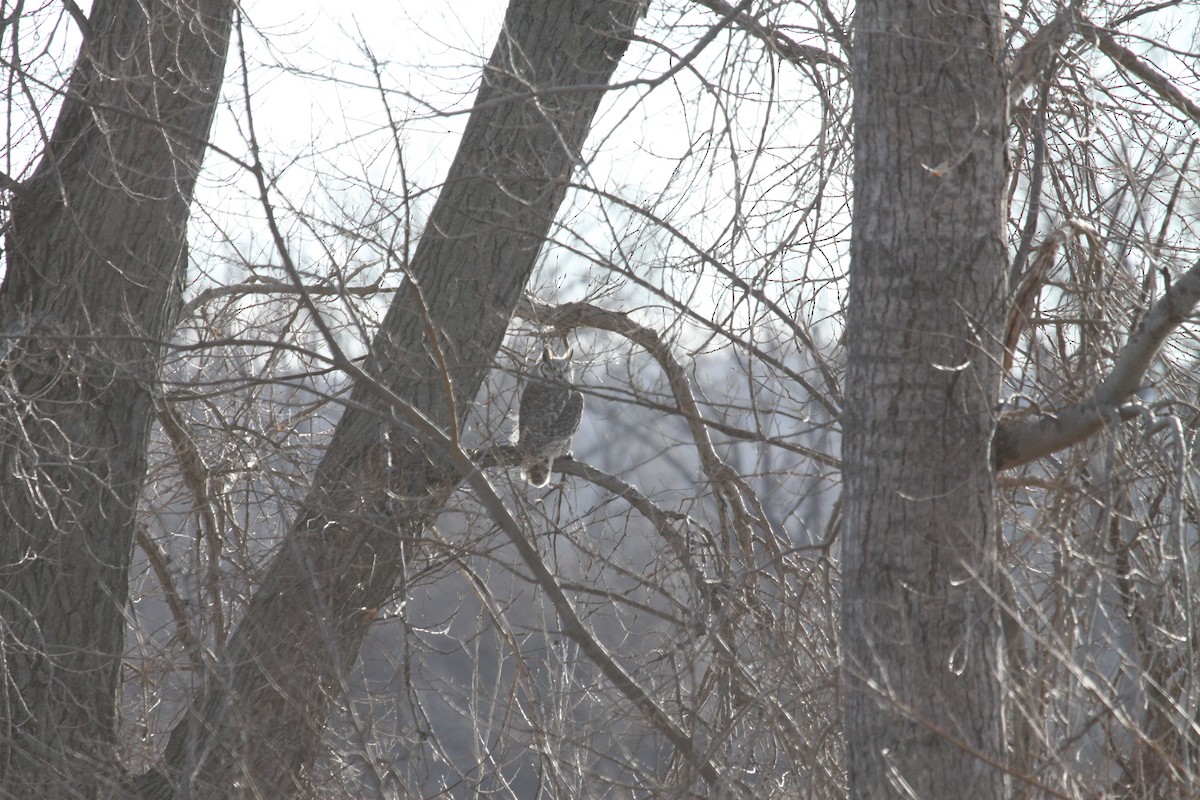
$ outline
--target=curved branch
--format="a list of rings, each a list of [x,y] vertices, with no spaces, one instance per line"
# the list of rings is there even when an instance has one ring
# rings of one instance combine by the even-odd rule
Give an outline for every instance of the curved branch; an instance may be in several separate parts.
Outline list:
[[[683,368],[674,355],[669,345],[658,332],[636,322],[626,314],[603,308],[587,302],[573,302],[556,306],[527,296],[518,306],[517,313],[537,323],[553,327],[568,328],[588,327],[618,334],[643,348],[662,368],[698,449],[705,473],[715,482],[726,477],[730,470],[719,457],[712,443],[705,421]]]
[[[601,488],[622,499],[641,514],[655,529],[684,567],[696,588],[705,590],[712,582],[695,562],[687,528],[694,528],[699,530],[709,545],[713,545],[713,534],[695,519],[683,513],[669,512],[661,508],[636,487],[615,476],[572,458],[555,459],[554,467],[556,471],[578,477]]]
[[[1008,103],[1010,112],[1016,107],[1025,91],[1039,78],[1081,23],[1080,2],[1075,2],[1061,10],[1055,18],[1043,26],[1013,55],[1008,90]]]
[[[1012,367],[1015,351],[1021,335],[1032,313],[1034,301],[1047,280],[1063,243],[1073,234],[1086,235],[1094,250],[1099,235],[1093,226],[1083,220],[1069,219],[1049,234],[1040,246],[1032,265],[1023,277],[1012,302],[1007,321],[1004,342],[1003,370],[1006,374]]]
[[[589,87],[607,86],[632,37],[640,6],[623,0],[555,2],[511,2],[456,154],[407,269],[408,282],[421,287],[423,301],[409,287],[398,290],[362,361],[349,358],[318,314],[313,319],[330,362],[345,374],[353,388],[303,501],[229,640],[226,657],[195,695],[189,711],[172,731],[162,761],[135,783],[145,798],[173,791],[196,799],[226,797],[236,781],[245,793],[277,798],[290,794],[318,751],[320,732],[378,609],[403,587],[410,553],[454,486],[437,482],[439,470],[468,458],[447,432],[460,425],[500,347],[508,323],[567,190],[563,177],[572,171],[603,96]],[[706,760],[681,725],[659,707],[671,741],[685,758]],[[518,99],[531,87],[556,93],[554,103]],[[319,311],[288,271],[309,312]],[[618,669],[604,669],[617,683],[633,681]],[[263,169],[252,165],[251,176],[267,185]],[[563,628],[581,625],[566,609]],[[431,326],[441,351],[432,350]],[[696,768],[715,779],[716,770]]]
[[[1084,22],[1086,31],[1093,39],[1099,50],[1111,59],[1114,63],[1127,70],[1145,83],[1148,88],[1161,99],[1183,113],[1195,123],[1200,125],[1200,104],[1187,97],[1170,79],[1156,68],[1151,63],[1117,42],[1109,30],[1089,22]]]
[[[570,638],[620,693],[636,706],[657,729],[667,737],[685,759],[694,766],[709,786],[722,785],[722,774],[684,728],[671,715],[617,660],[580,617],[571,599],[484,472],[484,465],[426,415],[348,361],[343,366],[371,393],[386,401],[395,418],[393,424],[408,434],[414,434],[442,454],[461,479],[473,489],[477,499],[513,546],[553,605],[563,634]],[[508,447],[495,448],[490,458],[480,460],[490,463],[492,457],[500,464],[513,453]]]
[[[712,534],[696,520],[685,514],[668,512],[658,506],[638,489],[620,478],[573,459],[557,459],[554,464],[557,470],[580,478],[602,488],[623,499],[653,525],[682,563],[702,604],[697,613],[728,616],[724,610],[731,587],[725,582],[708,578],[692,557],[687,529],[694,526],[711,544]],[[709,641],[713,647],[714,655],[723,660],[730,669],[729,676],[731,690],[740,703],[744,704],[760,700],[770,705],[779,721],[794,741],[799,738],[799,727],[791,712],[773,695],[763,691],[759,680],[734,653],[727,625],[719,625],[710,631]]]
[[[739,474],[722,459],[714,447],[707,422],[701,412],[685,370],[673,353],[671,346],[660,333],[633,320],[629,315],[580,301],[555,306],[527,296],[518,305],[516,313],[540,324],[563,328],[587,327],[616,333],[643,348],[659,365],[665,374],[698,453],[703,473],[712,486],[719,505],[729,511],[732,528],[746,566],[755,564],[754,528],[763,531],[761,539],[777,569],[783,569],[784,553],[780,544],[783,539],[774,528],[754,491]]]
[[[729,281],[735,287],[767,308],[811,354],[825,385],[825,393],[819,392],[800,376],[792,374],[793,378],[808,391],[811,399],[820,404],[835,418],[840,417],[843,398],[839,381],[833,369],[822,357],[813,337],[794,316],[783,308],[760,288],[753,286],[742,276],[691,239],[680,229],[664,218],[650,213],[644,208],[619,195],[579,183],[570,183],[570,187],[575,190],[588,192],[630,212],[648,219],[683,244],[705,263]],[[598,315],[615,313],[593,306]],[[755,353],[761,358],[763,354]]]
[[[226,622],[222,604],[220,567],[223,548],[224,519],[218,520],[220,509],[218,498],[224,497],[225,489],[222,482],[205,463],[199,449],[176,412],[166,399],[159,397],[154,400],[157,420],[170,442],[186,487],[192,496],[200,530],[206,545],[205,587],[208,592],[214,630],[215,651],[218,656],[222,654],[226,637]],[[163,587],[170,593],[172,588],[164,582]],[[146,539],[139,530],[139,543]],[[153,560],[153,554],[146,550],[148,556]]]
[[[1085,440],[1113,420],[1123,415],[1122,406],[1141,387],[1144,376],[1169,335],[1185,321],[1200,300],[1200,260],[1169,286],[1123,348],[1112,371],[1089,399],[1052,414],[1027,417],[1002,419],[994,440],[994,461],[998,470],[1009,469],[1032,461]]]
[[[822,48],[798,43],[781,32],[761,22],[747,10],[748,4],[744,3],[736,8],[723,0],[696,0],[699,4],[716,13],[732,19],[740,27],[761,41],[785,60],[797,66],[814,65],[822,65],[835,68],[845,76],[849,76],[850,68],[846,62]]]

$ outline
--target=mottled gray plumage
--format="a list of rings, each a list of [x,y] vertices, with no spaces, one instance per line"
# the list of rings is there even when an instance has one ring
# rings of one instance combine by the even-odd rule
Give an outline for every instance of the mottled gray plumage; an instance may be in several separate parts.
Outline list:
[[[554,459],[570,453],[571,439],[579,427],[583,408],[583,395],[572,385],[573,369],[570,349],[561,357],[557,357],[546,347],[539,362],[533,370],[520,398],[519,411],[519,436],[517,446],[522,456],[525,476],[533,486],[547,486]]]

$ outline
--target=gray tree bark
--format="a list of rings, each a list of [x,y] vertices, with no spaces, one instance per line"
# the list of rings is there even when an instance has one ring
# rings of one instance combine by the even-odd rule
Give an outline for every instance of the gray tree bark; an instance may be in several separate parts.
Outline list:
[[[630,0],[516,0],[511,4],[455,160],[414,255],[409,272],[372,344],[372,351],[316,476],[315,486],[229,643],[224,661],[213,671],[187,717],[172,733],[163,765],[138,781],[144,797],[284,797],[298,790],[318,747],[329,710],[369,628],[375,610],[403,595],[405,559],[412,558],[424,529],[458,479],[402,420],[412,409],[445,430],[459,431],[492,363],[548,233],[604,90],[628,44],[643,3]]]
[[[0,692],[0,798],[93,797],[111,790],[118,777],[114,753],[116,709],[136,505],[142,485],[152,403],[164,342],[173,333],[185,261],[186,219],[220,89],[233,8],[226,0],[97,0],[55,129],[34,174],[12,191],[11,224],[6,237],[7,272],[0,295],[0,327],[3,383],[0,387],[0,643],[4,658]]]
[[[855,190],[847,334],[848,367],[843,442],[846,524],[843,541],[844,720],[852,798],[1007,798],[1002,702],[1004,665],[997,617],[987,591],[996,551],[991,444],[998,405],[1000,350],[1006,307],[1006,254],[1003,237],[1006,128],[1006,95],[1000,4],[991,0],[938,4],[907,0],[864,0],[857,8],[854,53]]]

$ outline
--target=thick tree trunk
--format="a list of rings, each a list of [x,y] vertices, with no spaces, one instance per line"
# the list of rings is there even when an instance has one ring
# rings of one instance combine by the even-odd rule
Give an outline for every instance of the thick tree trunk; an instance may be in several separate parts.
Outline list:
[[[53,136],[33,177],[13,193],[12,222],[6,239],[7,272],[0,298],[0,343],[4,376],[0,396],[0,639],[5,658],[0,699],[0,798],[95,797],[116,777],[113,744],[135,508],[142,485],[152,398],[164,341],[173,333],[184,265],[186,219],[222,80],[233,5],[223,0],[98,0]]]
[[[363,383],[356,388],[318,472],[315,487],[229,643],[226,662],[212,675],[186,720],[173,731],[163,767],[141,780],[144,796],[285,798],[297,788],[319,745],[329,709],[371,623],[373,611],[403,593],[403,566],[429,517],[436,512],[453,483],[397,422],[380,392]],[[631,0],[513,0],[458,152],[415,254],[407,284],[400,289],[375,339],[366,370],[400,399],[446,430],[461,426],[493,360],[549,230],[606,85],[626,49],[642,3]]]
[[[844,717],[852,798],[1007,798],[1002,711],[1003,663],[997,617],[985,587],[994,568],[996,536],[990,449],[999,390],[999,345],[1004,321],[1006,258],[1003,240],[1006,114],[1000,3],[990,0],[932,4],[919,0],[863,0],[857,9],[854,57],[855,197],[847,336],[848,366],[844,442],[846,525],[843,542]]]

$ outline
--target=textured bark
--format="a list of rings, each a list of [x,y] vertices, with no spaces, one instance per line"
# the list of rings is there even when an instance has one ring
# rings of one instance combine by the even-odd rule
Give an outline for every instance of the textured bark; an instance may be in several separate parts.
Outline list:
[[[180,298],[187,215],[223,75],[233,5],[223,0],[98,0],[56,127],[35,173],[13,193],[11,226],[6,237],[7,272],[0,298],[0,355],[5,356],[0,401],[0,617],[5,670],[0,698],[0,798],[95,797],[117,779],[113,749],[135,506],[141,489],[154,386],[164,340],[171,335]]]
[[[857,7],[854,55],[855,198],[847,330],[848,372],[843,444],[846,524],[843,541],[843,614],[846,738],[852,798],[1007,798],[1002,711],[1003,660],[997,619],[985,588],[995,559],[994,480],[989,453],[998,400],[1000,347],[1006,308],[1003,188],[1006,138],[1006,82],[1002,64],[1000,4],[989,0],[933,5],[919,0],[866,0]]]
[[[448,431],[461,426],[494,358],[562,199],[604,88],[627,46],[642,3],[625,0],[519,0],[511,4],[458,153],[412,260],[409,281],[399,290],[376,338],[365,371],[377,379],[358,384],[318,471],[315,486],[230,641],[224,662],[212,673],[187,718],[173,731],[163,766],[138,781],[144,797],[285,797],[297,790],[318,747],[331,702],[356,656],[376,609],[403,594],[404,565],[430,516],[436,512],[453,482],[398,421],[388,425],[388,400],[380,385]]]

